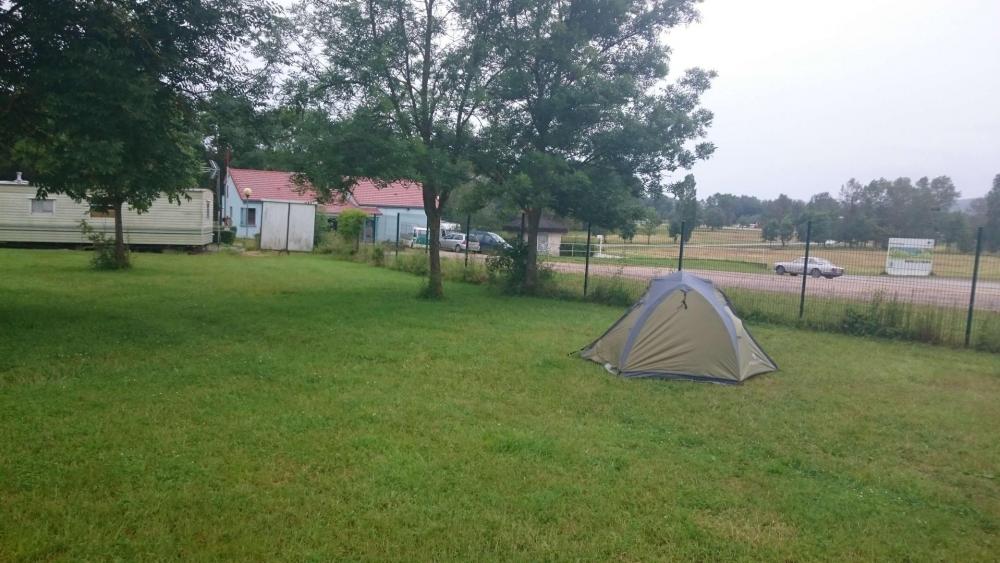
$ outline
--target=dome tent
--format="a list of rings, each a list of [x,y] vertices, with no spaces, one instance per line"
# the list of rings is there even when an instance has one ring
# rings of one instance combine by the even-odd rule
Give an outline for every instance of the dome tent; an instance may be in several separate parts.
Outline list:
[[[739,383],[752,376],[777,370],[776,364],[760,347],[734,312],[727,297],[709,281],[685,272],[677,272],[667,276],[653,279],[642,298],[600,337],[581,351],[581,357],[603,364],[609,371],[625,377],[652,377],[730,383]]]

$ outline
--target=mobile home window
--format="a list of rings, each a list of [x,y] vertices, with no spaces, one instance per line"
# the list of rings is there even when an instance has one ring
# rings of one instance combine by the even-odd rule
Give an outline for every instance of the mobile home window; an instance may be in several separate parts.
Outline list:
[[[208,218],[210,218],[210,205],[207,201],[206,204],[206,213],[205,217]]]
[[[247,227],[251,227],[256,226],[256,208],[242,208],[241,211],[241,226]]]
[[[89,213],[91,218],[114,218],[116,215],[116,210],[113,208],[107,208],[91,207]]]
[[[31,214],[54,214],[54,200],[40,199],[31,199]]]

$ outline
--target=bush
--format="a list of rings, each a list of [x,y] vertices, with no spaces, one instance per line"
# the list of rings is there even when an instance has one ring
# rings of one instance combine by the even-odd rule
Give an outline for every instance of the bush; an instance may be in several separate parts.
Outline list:
[[[512,241],[511,247],[497,254],[486,259],[487,276],[490,282],[502,288],[504,292],[511,294],[523,294],[527,293],[525,286],[529,254],[527,244],[520,240]],[[559,292],[554,283],[554,273],[549,267],[541,263],[537,263],[537,285],[531,293],[535,295],[554,295]]]
[[[128,248],[125,249],[125,262],[119,262],[115,256],[115,240],[109,238],[102,232],[95,231],[84,219],[80,224],[81,229],[84,234],[92,243],[94,255],[92,255],[91,262],[94,268],[100,270],[115,270],[128,269],[130,266],[130,252]]]
[[[337,218],[337,232],[340,237],[347,241],[354,243],[358,240],[368,216],[363,211],[356,209],[345,209]]]
[[[235,241],[236,233],[236,227],[225,229],[219,230],[220,242],[223,244],[231,245]]]
[[[314,246],[320,243],[330,230],[330,225],[328,216],[324,213],[320,212],[317,207],[314,220]]]

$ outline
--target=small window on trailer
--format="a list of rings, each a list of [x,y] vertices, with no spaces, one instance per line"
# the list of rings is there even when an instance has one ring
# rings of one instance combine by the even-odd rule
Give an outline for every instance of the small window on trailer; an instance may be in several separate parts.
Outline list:
[[[42,199],[31,199],[31,214],[54,214],[54,200]]]
[[[92,206],[89,213],[91,218],[114,218],[116,215],[116,210],[111,207],[94,207]]]

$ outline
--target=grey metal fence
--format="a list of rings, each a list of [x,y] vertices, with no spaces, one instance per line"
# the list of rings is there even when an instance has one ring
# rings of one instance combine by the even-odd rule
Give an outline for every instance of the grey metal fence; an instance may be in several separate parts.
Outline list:
[[[652,278],[683,269],[710,280],[727,294],[737,311],[746,319],[858,334],[917,340],[1000,352],[1000,255],[983,250],[981,229],[975,250],[963,251],[922,239],[888,238],[879,244],[849,244],[828,240],[813,240],[811,224],[801,241],[791,237],[767,241],[758,228],[681,228],[687,236],[670,237],[664,227],[657,232],[624,240],[618,235],[596,234],[592,228],[564,234],[557,245],[550,238],[538,254],[549,279],[560,294],[624,305],[638,299]],[[414,234],[419,225],[399,225],[400,239],[389,243],[406,251],[427,251]],[[467,267],[482,267],[483,254],[442,251],[442,258],[461,259]],[[468,234],[478,230],[467,217],[462,229]]]

